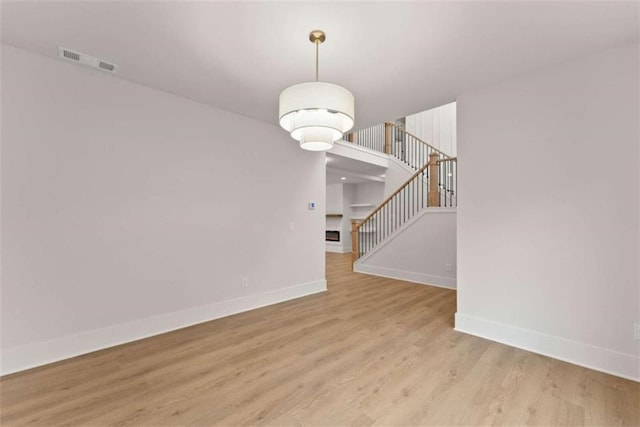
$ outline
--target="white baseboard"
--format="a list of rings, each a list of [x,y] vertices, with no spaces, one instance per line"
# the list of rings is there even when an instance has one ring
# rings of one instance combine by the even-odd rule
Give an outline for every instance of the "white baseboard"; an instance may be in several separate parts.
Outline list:
[[[640,381],[640,356],[622,353],[595,346],[512,326],[505,324],[456,313],[455,318],[455,330],[511,346],[547,356],[577,365],[635,381]]]
[[[87,332],[21,347],[5,350],[0,355],[0,375],[5,375],[103,349],[175,330],[265,306],[317,293],[327,291],[326,280],[319,280],[263,293],[219,302],[172,313],[163,314]]]
[[[326,247],[326,252],[334,253],[338,253],[342,254],[346,253],[350,253],[352,251],[346,251],[342,248],[330,247]]]
[[[348,248],[345,248],[343,244],[336,242],[326,242],[325,244],[326,252],[337,253],[350,253],[352,249]]]
[[[361,264],[357,262],[354,266],[354,271],[356,272],[407,281],[422,284],[451,289],[456,289],[456,279],[447,277],[427,274],[419,272],[415,272],[389,268]]]

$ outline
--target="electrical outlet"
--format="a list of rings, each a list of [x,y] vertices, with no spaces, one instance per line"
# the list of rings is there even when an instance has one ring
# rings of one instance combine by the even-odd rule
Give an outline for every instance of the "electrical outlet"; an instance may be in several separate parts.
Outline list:
[[[453,268],[452,264],[445,264],[445,270],[446,272],[450,272],[454,269]]]
[[[634,326],[634,339],[638,341],[640,341],[640,323],[635,323]]]
[[[241,281],[241,285],[243,288],[247,288],[249,285],[248,279],[247,277],[243,277]]]

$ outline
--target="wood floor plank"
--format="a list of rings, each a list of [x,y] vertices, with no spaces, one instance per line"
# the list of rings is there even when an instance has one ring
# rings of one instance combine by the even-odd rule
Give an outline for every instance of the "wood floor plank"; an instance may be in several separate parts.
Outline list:
[[[282,426],[325,425],[617,425],[640,426],[640,384],[453,331],[456,291],[360,274],[351,271],[350,254],[327,254],[328,292],[281,303],[0,378],[0,422],[1,426],[116,425],[122,426],[235,425],[275,425]]]

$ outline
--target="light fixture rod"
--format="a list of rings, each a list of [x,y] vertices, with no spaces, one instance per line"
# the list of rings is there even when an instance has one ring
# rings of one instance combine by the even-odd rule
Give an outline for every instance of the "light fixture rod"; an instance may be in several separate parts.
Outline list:
[[[312,30],[309,35],[309,40],[316,45],[316,82],[320,81],[319,80],[319,44],[325,42],[326,36],[324,32],[320,30]]]

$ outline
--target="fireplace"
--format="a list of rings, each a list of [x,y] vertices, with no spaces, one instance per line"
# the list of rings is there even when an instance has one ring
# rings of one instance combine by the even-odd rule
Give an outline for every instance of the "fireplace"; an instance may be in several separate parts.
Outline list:
[[[340,231],[338,230],[326,230],[326,235],[325,239],[326,241],[335,242],[339,242],[340,240]]]

